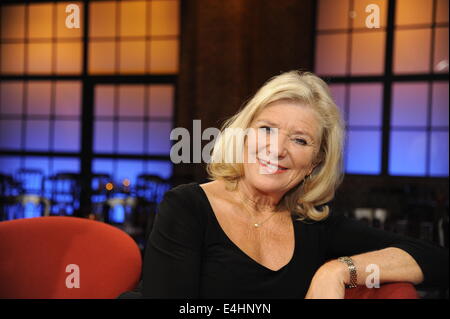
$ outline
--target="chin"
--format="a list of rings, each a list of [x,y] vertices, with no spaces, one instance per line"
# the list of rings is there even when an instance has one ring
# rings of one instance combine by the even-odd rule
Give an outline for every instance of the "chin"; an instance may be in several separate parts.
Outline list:
[[[261,174],[257,173],[252,176],[251,180],[251,184],[257,189],[261,192],[266,193],[272,193],[287,192],[294,185],[290,185],[288,176],[282,176],[274,174],[273,175],[269,174]]]
[[[297,175],[297,171],[291,170],[285,171],[281,173],[280,172],[272,174],[262,174],[260,170],[260,166],[257,164],[250,164],[244,168],[244,173],[246,177],[247,183],[256,189],[263,193],[270,194],[274,194],[282,192],[284,193],[288,191],[294,187],[298,182],[299,176]]]

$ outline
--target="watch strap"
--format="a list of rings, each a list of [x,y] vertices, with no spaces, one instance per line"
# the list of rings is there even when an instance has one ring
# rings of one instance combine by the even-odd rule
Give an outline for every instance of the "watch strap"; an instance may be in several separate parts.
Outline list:
[[[338,260],[339,261],[347,265],[349,272],[350,281],[349,284],[346,285],[346,288],[356,288],[357,286],[357,276],[356,265],[355,267],[353,260],[349,257],[345,256],[343,257],[339,257]]]

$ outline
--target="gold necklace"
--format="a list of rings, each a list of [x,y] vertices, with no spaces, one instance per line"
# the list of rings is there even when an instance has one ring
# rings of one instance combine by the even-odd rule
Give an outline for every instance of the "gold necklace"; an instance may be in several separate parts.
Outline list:
[[[255,228],[259,228],[260,227],[265,223],[272,217],[274,216],[276,212],[273,212],[270,216],[261,222],[257,223],[253,223],[253,225]],[[240,193],[238,189],[237,191],[239,194],[240,198],[245,210],[247,211],[252,218],[254,218],[250,211],[248,209],[245,203],[245,199],[243,198],[241,193]]]

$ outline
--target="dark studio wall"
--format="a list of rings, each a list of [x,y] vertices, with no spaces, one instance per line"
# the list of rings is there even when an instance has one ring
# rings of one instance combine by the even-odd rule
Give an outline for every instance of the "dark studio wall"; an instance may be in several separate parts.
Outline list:
[[[202,130],[208,127],[220,127],[223,121],[235,113],[256,91],[269,78],[282,72],[301,68],[311,71],[313,63],[313,47],[314,1],[310,0],[299,1],[295,0],[269,1],[252,0],[248,1],[235,0],[221,1],[190,0],[182,1],[180,67],[177,96],[175,126],[188,128],[192,133],[192,119],[201,119]],[[205,164],[179,164],[174,167],[175,179],[190,181],[201,181],[206,177]]]

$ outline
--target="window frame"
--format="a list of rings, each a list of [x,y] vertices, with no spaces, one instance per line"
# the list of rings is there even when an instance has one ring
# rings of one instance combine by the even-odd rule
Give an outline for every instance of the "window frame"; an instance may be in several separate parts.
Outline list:
[[[395,24],[396,0],[387,0],[387,12],[385,45],[384,58],[385,63],[384,68],[384,72],[380,75],[376,75],[352,76],[349,71],[349,66],[351,63],[351,51],[347,49],[347,63],[345,76],[321,76],[329,84],[344,84],[346,89],[344,107],[347,113],[349,108],[350,84],[359,84],[380,83],[383,89],[382,106],[381,145],[381,167],[380,174],[359,174],[345,173],[349,176],[374,177],[372,176],[411,178],[419,178],[448,179],[448,176],[434,176],[430,175],[430,164],[431,132],[444,130],[448,133],[448,126],[437,130],[431,126],[432,92],[433,83],[440,82],[449,82],[449,73],[434,73],[432,66],[434,54],[434,35],[437,27],[448,27],[449,23],[436,23],[437,0],[433,0],[433,7],[432,21],[430,26],[432,34],[431,36],[430,73],[412,74],[394,74],[393,68],[394,54],[394,41],[395,31],[399,29]],[[422,176],[398,175],[393,175],[389,174],[389,155],[391,131],[395,130],[391,128],[392,94],[394,83],[409,83],[419,82],[427,82],[428,86],[428,101],[427,105],[428,121],[425,131],[427,140],[426,145],[426,173]],[[312,69],[315,70],[316,63],[315,58],[316,43],[317,36],[320,32],[318,25],[319,8],[318,1],[314,1],[313,38]],[[349,0],[349,10],[353,10],[354,6],[354,0]],[[351,42],[352,29],[348,28],[346,31],[350,37],[348,42]],[[346,156],[347,152],[343,155]]]
[[[0,82],[9,81],[20,81],[24,84],[28,81],[79,81],[81,85],[81,104],[79,120],[80,124],[80,145],[79,152],[43,151],[15,150],[0,149],[0,156],[12,156],[21,158],[20,168],[24,166],[25,158],[30,156],[43,157],[50,159],[57,158],[75,158],[79,160],[81,183],[80,206],[83,210],[75,211],[74,216],[84,217],[89,215],[91,211],[91,201],[92,191],[91,187],[94,159],[110,159],[117,160],[122,159],[170,161],[170,154],[164,155],[110,153],[94,153],[94,131],[95,115],[94,104],[95,100],[94,90],[97,85],[108,84],[116,85],[127,84],[142,84],[146,85],[157,84],[167,84],[173,86],[173,100],[174,104],[171,123],[174,128],[177,109],[178,73],[172,74],[110,74],[94,75],[89,73],[88,65],[89,31],[89,3],[106,0],[79,0],[83,6],[82,10],[83,14],[81,25],[82,29],[81,42],[82,40],[81,73],[77,75],[53,74],[44,75],[36,74],[4,75],[0,73]],[[5,0],[0,6],[0,11],[4,6],[24,4],[26,16],[30,2],[25,0]],[[66,0],[36,0],[32,3],[43,3],[56,4],[60,2],[69,2]],[[182,29],[179,27],[177,38],[180,43]],[[22,110],[22,120],[26,115]],[[181,1],[178,2],[181,8]],[[27,37],[24,42],[26,45]]]

